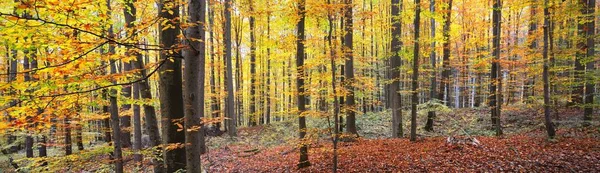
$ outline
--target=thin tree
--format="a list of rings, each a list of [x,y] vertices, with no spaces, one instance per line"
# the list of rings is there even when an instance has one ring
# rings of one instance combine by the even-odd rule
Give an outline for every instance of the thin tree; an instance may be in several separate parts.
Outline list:
[[[595,70],[595,64],[593,60],[589,60],[586,64],[586,80],[584,80],[585,86],[585,95],[584,101],[585,105],[584,112],[584,117],[585,125],[588,125],[592,118],[593,113],[594,93],[594,88],[596,83],[594,79],[593,74]],[[586,57],[589,58],[593,58],[595,53],[594,51],[595,47],[594,39],[595,35],[595,21],[594,17],[596,4],[596,0],[581,0],[587,2],[584,7],[586,13],[585,13],[587,20],[586,25],[586,45],[585,43]]]
[[[300,0],[298,3],[298,15],[301,17],[296,26],[297,28],[297,34],[296,45],[297,47],[296,56],[297,76],[296,83],[297,81],[298,105],[299,121],[299,139],[301,140],[300,153],[300,159],[297,165],[300,169],[311,165],[308,158],[308,146],[303,142],[306,135],[306,119],[303,114],[306,109],[306,94],[304,91],[304,80],[305,76],[304,67],[304,62],[305,50],[304,46],[305,38],[305,0]]]
[[[185,62],[185,66],[183,74],[185,79],[184,90],[185,137],[186,145],[186,172],[191,172],[195,173],[202,172],[200,156],[204,151],[205,147],[204,140],[204,129],[201,121],[204,116],[204,104],[205,56],[205,35],[206,1],[202,0],[190,0],[188,3],[188,22],[191,26],[187,28],[185,33],[186,37],[186,48],[183,49],[183,55]]]
[[[110,101],[110,112],[111,126],[113,133],[113,143],[114,151],[113,149],[112,159],[114,159],[115,169],[113,170],[117,173],[123,173],[122,147],[121,142],[121,134],[119,114],[119,109],[117,101],[117,89],[110,89],[109,99]],[[116,61],[112,58],[109,63],[110,63],[110,74],[117,74]],[[108,52],[109,56],[115,54],[115,47],[109,44]],[[111,4],[110,0],[107,0],[107,16],[111,16]],[[110,25],[108,31],[109,39],[114,37],[113,27],[114,26]],[[113,79],[113,84],[116,84],[116,80]]]
[[[331,83],[332,87],[332,93],[334,97],[334,126],[333,131],[334,129],[333,138],[333,172],[336,173],[338,168],[338,156],[337,152],[338,148],[339,130],[339,120],[340,104],[338,101],[338,97],[336,97],[336,77],[335,50],[332,43],[333,39],[333,14],[330,12],[328,12],[328,20],[329,26],[328,30],[327,43],[329,47],[329,52],[331,69],[332,81]],[[326,4],[331,5],[331,0],[328,0]]]
[[[250,31],[250,40],[251,44],[250,49],[250,76],[251,78],[250,83],[251,81],[250,88],[251,86],[250,93],[251,100],[250,103],[250,107],[249,122],[250,126],[256,126],[257,124],[257,117],[256,112],[258,103],[256,100],[256,49],[255,26],[255,17],[253,4],[253,0],[249,0],[250,15],[249,19]]]
[[[225,99],[225,107],[226,115],[229,119],[226,122],[227,131],[230,136],[237,136],[237,132],[236,125],[237,119],[234,111],[235,107],[234,100],[235,102],[235,95],[233,85],[232,49],[231,30],[231,22],[232,24],[231,16],[232,4],[231,0],[224,0],[224,16],[225,20],[223,26],[223,33],[224,45],[225,51],[224,58],[226,62],[226,73],[225,77],[227,96]]]
[[[451,18],[452,4],[452,0],[448,0],[448,8],[446,9],[445,22],[443,28],[443,36],[444,40],[443,44],[442,67],[442,74],[438,96],[438,99],[444,103],[449,107],[450,103],[446,101],[445,96],[449,94],[447,94],[450,87],[449,85],[450,71],[450,36],[449,31],[450,33]]]
[[[501,4],[500,0],[494,0],[493,7],[493,12],[492,16],[493,24],[493,45],[493,55],[491,71],[490,101],[491,113],[492,123],[497,136],[502,135],[500,120],[500,116],[501,112],[500,107],[500,94],[498,90],[498,85],[500,82],[499,75],[500,67],[499,63],[500,57],[500,49],[501,19]]]
[[[390,107],[392,110],[392,137],[402,137],[403,133],[402,108],[401,109],[402,103],[400,91],[400,76],[401,60],[399,55],[401,50],[402,45],[401,40],[402,27],[400,15],[401,5],[402,7],[401,0],[391,0],[392,29],[392,33],[391,46],[392,55],[390,58],[390,66],[388,70],[390,73],[389,77],[392,82],[389,85],[389,92],[388,94],[390,103]]]
[[[431,51],[430,56],[431,66],[433,73],[430,78],[431,82],[430,91],[430,101],[434,101],[436,96],[436,89],[437,85],[436,76],[437,71],[436,66],[436,59],[435,44],[436,46],[435,37],[435,26],[436,22],[434,17],[433,16],[430,20],[430,26],[431,24],[430,33],[430,37],[431,37],[433,41],[431,43]],[[426,123],[425,130],[429,131],[433,131],[433,120],[437,112],[433,111],[429,111],[428,114],[427,122]],[[432,14],[435,13],[435,0],[430,0],[430,11]]]
[[[549,72],[548,52],[549,44],[549,20],[550,16],[549,9],[549,4],[548,0],[544,0],[544,36],[543,43],[544,41],[543,52],[543,65],[544,99],[544,113],[546,130],[549,138],[552,139],[555,137],[555,130],[551,118],[550,113],[550,97]]]
[[[418,94],[417,89],[418,89],[419,65],[419,42],[420,20],[420,15],[421,9],[420,5],[420,0],[415,0],[416,10],[415,9],[414,29],[415,27],[414,38],[413,69],[412,80],[412,84],[411,117],[411,130],[410,141],[416,141],[417,113],[418,98]]]

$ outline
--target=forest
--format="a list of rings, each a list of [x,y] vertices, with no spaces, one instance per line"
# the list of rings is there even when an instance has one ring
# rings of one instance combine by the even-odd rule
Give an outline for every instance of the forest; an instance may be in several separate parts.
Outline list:
[[[213,172],[600,172],[600,52],[600,0],[1,0],[0,8],[0,173],[69,172],[154,172],[159,173],[186,172],[190,173]]]

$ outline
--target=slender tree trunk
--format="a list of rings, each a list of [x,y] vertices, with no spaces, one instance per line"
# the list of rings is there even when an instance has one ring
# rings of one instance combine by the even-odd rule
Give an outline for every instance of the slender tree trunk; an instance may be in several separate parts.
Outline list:
[[[7,81],[9,84],[17,79],[17,70],[18,66],[17,55],[17,51],[15,50],[11,50],[11,56],[7,56],[7,57],[11,57],[8,62],[9,66],[8,71],[9,73]],[[15,143],[17,139],[17,138],[14,134],[14,129],[12,132],[7,135],[7,143],[11,145],[10,149],[10,153],[13,153],[18,152],[19,148],[18,144]],[[18,101],[14,100],[10,102],[9,107],[13,107],[17,105],[17,102]],[[10,114],[7,114],[7,118],[9,122],[11,122],[15,120]],[[10,90],[10,95],[14,95],[15,90]]]
[[[430,57],[432,72],[431,78],[430,95],[430,101],[434,101],[436,96],[436,92],[437,84],[436,77],[437,73],[436,62],[435,41],[432,41],[431,46],[430,45],[431,49]],[[428,114],[427,122],[426,123],[425,130],[429,131],[433,131],[433,128],[434,118],[437,112],[433,111],[429,111]],[[435,40],[435,18],[432,17],[430,20],[431,24],[430,33],[432,39]],[[435,13],[435,0],[430,0],[430,11],[431,13]]]
[[[399,56],[402,46],[401,40],[402,26],[400,15],[400,11],[402,7],[402,0],[392,0],[391,3],[392,27],[392,34],[391,47],[392,55],[390,59],[389,77],[392,83],[388,85],[389,89],[388,94],[390,103],[390,107],[392,110],[392,137],[398,138],[403,136],[402,104],[401,99],[400,88],[400,79],[401,57]]]
[[[298,4],[298,15],[300,16],[300,20],[297,24],[297,37],[296,44],[297,48],[296,57],[297,77],[296,79],[297,85],[296,89],[298,94],[297,99],[298,97],[299,127],[299,140],[304,141],[305,140],[306,130],[307,129],[305,116],[303,114],[306,109],[305,105],[306,99],[306,94],[304,91],[304,83],[305,77],[304,64],[305,50],[304,52],[305,32],[305,0],[300,0]],[[309,167],[311,164],[308,157],[308,146],[305,142],[301,142],[300,151],[300,159],[297,165],[300,168]]]
[[[121,140],[121,130],[120,125],[119,110],[117,100],[117,89],[110,89],[110,114],[111,126],[113,133],[113,144],[114,148],[112,156],[115,166],[114,171],[117,173],[123,173],[122,147]],[[110,60],[110,74],[117,74],[117,69],[115,60]],[[115,48],[113,45],[109,45],[109,50],[108,54],[110,56],[115,54]],[[111,16],[111,4],[110,0],[107,0],[107,6],[108,8],[107,12],[107,16]],[[108,31],[109,38],[114,38],[113,26],[111,25]],[[116,85],[116,80],[113,80],[112,83]]]
[[[549,72],[548,54],[549,40],[549,21],[550,15],[548,7],[549,3],[548,0],[544,0],[544,31],[543,64],[543,70],[544,92],[544,113],[546,130],[549,138],[552,139],[555,137],[555,131],[554,126],[551,119],[550,113],[550,97]]]
[[[355,93],[353,85],[354,81],[354,72],[353,39],[353,4],[352,0],[345,0],[346,9],[345,10],[344,17],[345,21],[344,26],[344,46],[345,64],[345,74],[347,82],[346,90],[348,90],[348,94],[346,100],[346,111],[347,115],[346,120],[347,132],[354,135],[358,135],[356,127],[356,120],[355,116],[356,112],[355,101]]]
[[[208,11],[208,22],[209,20],[208,27],[209,37],[208,41],[210,46],[209,55],[210,53],[210,68],[211,66],[210,75],[210,89],[211,93],[210,96],[211,100],[210,104],[211,108],[211,118],[218,118],[220,114],[220,102],[218,98],[219,92],[217,91],[219,87],[217,85],[217,78],[216,73],[218,66],[215,56],[216,56],[215,50],[216,44],[214,40],[214,10],[212,10],[211,0],[207,0]],[[216,129],[220,130],[220,122],[215,124]]]
[[[29,158],[33,158],[34,156],[33,149],[33,145],[34,141],[32,136],[31,135],[31,129],[33,126],[32,116],[27,116],[26,118],[27,122],[31,125],[27,125],[25,129],[26,135],[25,139],[25,143],[26,157]],[[24,71],[25,70],[31,70],[29,61],[30,59],[30,54],[28,50],[24,51],[25,57],[24,56],[22,63]],[[26,82],[31,81],[31,76],[30,72],[27,72],[23,74],[25,83]],[[27,13],[23,14],[27,17]],[[31,92],[29,89],[27,92]],[[36,52],[32,53],[35,54],[35,53]]]
[[[411,113],[411,132],[410,141],[416,141],[417,114],[418,96],[418,81],[419,73],[419,43],[420,21],[420,17],[421,7],[420,0],[415,0],[416,7],[414,23],[415,32],[414,33],[414,52],[413,63],[412,86],[412,90]]]
[[[250,40],[251,44],[250,49],[250,73],[251,81],[250,79],[251,84],[250,95],[251,98],[250,105],[249,124],[251,126],[256,126],[257,124],[257,116],[256,112],[258,103],[256,100],[256,50],[255,27],[255,19],[254,14],[252,14],[250,16],[249,22],[250,28]],[[249,0],[249,9],[251,13],[253,13],[254,12],[253,5],[253,0]]]
[[[333,131],[334,129],[333,138],[333,172],[336,173],[338,168],[338,156],[337,152],[338,148],[339,130],[339,120],[340,104],[338,101],[338,97],[336,97],[336,77],[335,50],[332,43],[333,37],[333,14],[330,12],[328,12],[328,22],[329,26],[328,30],[327,43],[329,47],[329,55],[331,59],[330,61],[332,82],[331,82],[334,99],[334,126]],[[327,3],[329,5],[331,4],[331,0],[328,0]]]
[[[167,145],[177,145],[185,143],[185,133],[183,129],[180,130],[179,125],[183,126],[184,122],[180,120],[184,119],[184,112],[182,84],[182,63],[180,58],[181,54],[178,51],[170,53],[165,51],[160,53],[160,58],[164,63],[159,70],[160,79],[159,83],[160,101],[162,121],[161,124],[163,137],[162,144]],[[161,25],[159,31],[159,38],[160,44],[166,48],[173,49],[178,43],[177,35],[179,35],[180,31],[179,23],[177,19],[180,13],[178,5],[170,1],[162,1],[159,5],[159,15],[164,20],[168,20],[173,27],[166,27]],[[163,172],[174,172],[185,169],[186,157],[184,145],[169,150],[165,149],[163,153],[164,164],[165,168]],[[168,13],[169,9],[174,13]]]
[[[236,39],[235,41],[236,43],[236,93],[238,93],[236,100],[237,100],[237,124],[242,125],[243,110],[243,94],[240,89],[243,89],[242,70],[242,64],[241,53],[242,31],[242,22],[241,24],[242,19],[241,18],[237,20],[234,31],[235,31]]]
[[[449,86],[450,68],[450,34],[449,36],[451,22],[452,0],[448,0],[448,8],[446,9],[445,22],[443,28],[443,34],[444,40],[443,47],[442,70],[442,75],[439,92],[438,95],[438,99],[444,103],[448,106],[450,106],[450,97],[448,96],[448,100],[444,99],[447,98],[444,96],[449,95],[447,91],[449,91],[450,85]]]
[[[490,97],[490,102],[492,122],[494,128],[497,136],[503,135],[502,134],[500,119],[501,110],[500,107],[501,103],[500,99],[500,95],[498,87],[501,77],[499,77],[500,65],[499,66],[500,55],[500,51],[501,17],[501,4],[500,0],[494,0],[493,7],[493,53],[494,58],[492,60],[491,76]]]
[[[588,9],[587,5],[589,0],[578,0],[579,9],[581,14],[578,18],[579,21],[577,25],[577,36],[579,37],[577,43],[577,48],[580,49],[576,52],[574,74],[574,84],[571,95],[571,100],[568,105],[573,106],[583,103],[583,99],[585,94],[584,86],[585,82],[585,71],[586,73],[585,67],[582,61],[586,58],[587,52],[587,30],[589,30],[586,22],[587,18],[586,15],[588,15]]]
[[[137,163],[135,164],[141,164],[142,158],[140,151],[142,148],[142,143],[141,116],[140,107],[138,104],[134,104],[133,107],[133,116],[134,138],[133,145],[134,155],[134,159]],[[133,97],[136,101],[140,99],[139,86],[137,83],[133,85]]]
[[[129,148],[132,146],[131,135],[131,118],[130,114],[126,113],[125,114],[120,116],[120,123],[121,135],[122,148]],[[121,90],[121,96],[128,99],[132,97],[131,96],[132,86],[123,86]],[[122,62],[122,68],[121,73],[126,73],[132,71],[131,62]],[[121,107],[122,111],[125,112],[129,112],[131,108],[131,104],[127,103],[123,103]]]
[[[586,106],[584,108],[584,115],[583,119],[586,121],[585,126],[592,120],[593,112],[594,97],[595,95],[594,88],[598,80],[595,80],[593,75],[595,70],[595,61],[587,61],[586,66],[585,91],[585,98],[584,102]],[[595,52],[594,50],[595,48],[594,37],[596,37],[594,29],[595,27],[595,19],[593,14],[597,14],[595,12],[596,4],[596,0],[587,0],[586,9],[586,14],[588,14],[587,18],[588,18],[585,29],[587,27],[586,36],[586,58],[594,57]]]
[[[197,25],[186,28],[187,47],[183,49],[183,56],[185,61],[184,76],[185,79],[184,88],[185,131],[186,151],[186,172],[198,173],[202,171],[201,164],[200,154],[204,153],[205,149],[204,138],[204,128],[201,121],[204,116],[204,101],[205,97],[204,93],[205,69],[205,33],[204,24],[206,16],[206,1],[200,1],[190,0],[188,3],[188,23]]]
[[[64,119],[63,118],[64,128],[64,147],[65,155],[71,155],[72,153],[72,145],[71,126],[71,119],[69,115],[66,115]]]
[[[271,88],[270,89],[271,81],[271,56],[270,58],[271,50],[269,46],[266,51],[267,51],[267,57],[266,55],[267,63],[266,82],[265,96],[266,102],[265,106],[266,108],[265,116],[266,124],[270,124],[271,114],[271,98],[270,94]],[[267,39],[271,40],[270,39],[270,20],[271,14],[267,15]]]
[[[227,131],[230,136],[237,136],[237,132],[236,125],[237,120],[236,116],[234,112],[235,108],[234,99],[235,101],[235,92],[233,87],[232,58],[231,25],[232,22],[231,17],[231,7],[232,3],[231,0],[224,0],[224,16],[225,18],[223,32],[224,45],[225,51],[224,58],[226,62],[226,73],[225,77],[227,94],[225,105],[226,114],[229,119],[230,120],[226,121]]]

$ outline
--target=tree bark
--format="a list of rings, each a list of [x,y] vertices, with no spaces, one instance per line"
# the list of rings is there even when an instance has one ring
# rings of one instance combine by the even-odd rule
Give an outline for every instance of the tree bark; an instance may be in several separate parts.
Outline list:
[[[490,101],[492,123],[497,136],[502,135],[500,115],[501,114],[500,105],[500,94],[498,90],[498,84],[500,84],[499,74],[500,68],[499,62],[500,58],[500,45],[501,23],[501,4],[500,0],[494,0],[493,7],[493,45],[493,55],[491,71]]]
[[[113,144],[114,148],[112,158],[114,161],[115,166],[114,171],[117,173],[123,173],[122,147],[121,142],[121,132],[119,114],[119,110],[117,100],[117,89],[110,89],[110,114],[111,126],[113,133]],[[116,74],[117,72],[116,64],[115,60],[110,59],[110,74]],[[115,54],[115,48],[113,45],[109,45],[109,51],[108,53],[110,57]],[[110,0],[107,0],[107,6],[108,8],[107,12],[107,16],[111,16],[111,4]],[[108,31],[109,38],[114,38],[113,26],[111,25]],[[116,85],[116,80],[113,80],[112,83]]]
[[[450,53],[450,34],[449,36],[451,22],[452,0],[448,0],[448,8],[446,9],[445,22],[443,28],[443,37],[444,37],[442,61],[442,77],[440,82],[440,86],[438,95],[438,99],[447,106],[450,106],[450,98],[448,93],[450,86],[449,84],[450,80]],[[444,98],[448,98],[447,100]]]
[[[232,24],[231,16],[232,4],[231,0],[224,0],[224,14],[225,20],[223,25],[224,29],[223,35],[224,45],[225,51],[224,58],[226,62],[226,71],[225,80],[226,84],[227,96],[225,100],[226,117],[230,119],[226,121],[227,131],[230,136],[237,136],[237,131],[236,126],[237,118],[235,114],[235,103],[234,105],[235,95],[233,85],[232,49],[231,32],[231,22]]]
[[[414,142],[416,139],[417,115],[418,95],[418,91],[419,63],[419,41],[420,21],[420,17],[421,7],[420,0],[415,0],[416,8],[415,12],[414,27],[415,28],[414,37],[413,69],[412,80],[412,85],[411,118],[411,131],[410,140]]]
[[[303,114],[306,109],[306,94],[304,91],[304,81],[306,76],[304,70],[304,60],[305,52],[304,48],[305,36],[305,0],[300,0],[298,4],[298,14],[300,17],[300,19],[296,26],[297,28],[297,35],[296,44],[297,48],[296,57],[297,77],[296,79],[297,85],[296,89],[298,94],[297,98],[298,100],[298,105],[299,119],[299,139],[303,142],[305,137],[307,128],[306,123],[306,119]],[[300,168],[309,167],[311,164],[308,157],[308,145],[301,141],[300,152],[300,159],[297,165]]]
[[[347,132],[354,135],[358,135],[356,125],[356,120],[355,116],[357,109],[355,106],[355,93],[353,83],[354,85],[354,67],[353,44],[353,0],[345,0],[346,10],[345,8],[344,19],[345,19],[344,26],[345,33],[344,38],[344,42],[345,67],[345,74],[347,82],[346,89],[348,90],[348,94],[346,97],[346,111],[347,115],[346,120],[346,124]]]
[[[431,80],[430,93],[430,101],[434,101],[436,96],[437,81],[436,80],[437,70],[436,66],[435,37],[435,18],[431,17],[430,22],[431,27],[430,30],[430,35],[432,39],[431,48],[430,59],[431,63],[432,73],[430,80]],[[424,129],[428,131],[433,131],[434,117],[435,119],[436,112],[434,111],[429,111],[427,120],[426,125]],[[435,13],[435,0],[430,0],[430,11],[432,14]]]
[[[392,110],[392,137],[398,138],[403,136],[402,106],[400,90],[400,76],[401,60],[399,55],[402,47],[401,38],[402,29],[402,25],[400,15],[400,11],[402,7],[402,0],[392,0],[391,3],[392,27],[392,32],[391,47],[392,55],[390,58],[390,66],[388,70],[390,72],[389,77],[392,83],[388,85],[389,89],[388,93],[389,99],[389,106]]]
[[[204,26],[206,17],[206,1],[200,0],[190,0],[188,3],[188,23],[193,25],[187,28],[185,33],[186,37],[186,48],[183,49],[183,56],[185,61],[184,76],[185,81],[184,86],[185,134],[186,148],[186,172],[202,172],[200,155],[205,152],[204,129],[202,121],[204,114],[204,102],[205,96],[204,92],[205,70],[205,41],[206,39]]]
[[[249,118],[249,125],[252,126],[256,126],[257,124],[257,120],[258,118],[256,112],[258,103],[256,100],[256,50],[255,27],[255,19],[253,5],[253,0],[249,0],[249,8],[251,14],[249,18],[250,36],[250,40],[251,44],[250,49],[250,76],[251,78],[250,83],[251,81],[250,88],[251,86],[250,93],[251,100],[250,103],[250,110],[248,118]]]
[[[584,115],[583,119],[586,121],[585,125],[589,124],[592,119],[593,113],[594,95],[594,88],[597,82],[594,79],[593,74],[595,70],[595,61],[588,61],[586,64],[586,74],[585,83],[585,95],[584,101],[585,105],[584,110]],[[587,18],[588,18],[585,29],[587,27],[586,34],[586,44],[585,48],[586,52],[586,58],[594,57],[595,51],[595,46],[594,39],[595,35],[594,31],[595,25],[595,19],[593,14],[597,14],[595,12],[596,4],[596,0],[587,0],[586,9]]]
[[[549,21],[550,15],[548,7],[549,3],[548,0],[544,0],[544,34],[543,61],[543,65],[544,97],[544,113],[546,130],[549,138],[552,139],[555,137],[555,131],[554,126],[551,119],[550,113],[550,97],[549,72],[548,52],[549,44]]]
[[[159,70],[159,87],[162,122],[161,121],[163,138],[162,144],[167,145],[176,145],[185,143],[185,134],[183,128],[181,131],[177,124],[183,125],[184,112],[182,84],[182,63],[179,57],[181,55],[179,51],[164,51],[160,53],[160,58],[164,63]],[[159,31],[159,41],[162,46],[169,49],[175,49],[178,43],[177,35],[180,33],[180,29],[178,19],[180,15],[179,6],[171,1],[162,1],[159,5],[159,15],[164,20],[168,20],[168,23],[174,26],[167,28],[161,25]],[[177,147],[172,149],[163,151],[164,167],[164,172],[174,172],[185,169],[186,160],[185,147]],[[169,9],[174,13],[168,13]]]

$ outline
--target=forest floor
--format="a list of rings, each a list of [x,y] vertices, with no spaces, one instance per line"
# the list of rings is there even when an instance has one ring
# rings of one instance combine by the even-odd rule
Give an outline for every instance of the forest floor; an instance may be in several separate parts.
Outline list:
[[[404,121],[404,138],[392,139],[390,135],[391,116],[387,111],[357,115],[357,126],[360,137],[356,142],[339,142],[339,162],[338,171],[343,172],[600,172],[600,121],[597,113],[590,126],[582,126],[582,112],[575,109],[554,109],[553,118],[557,128],[557,137],[549,141],[546,136],[541,109],[522,105],[503,106],[502,121],[504,136],[496,137],[491,127],[488,109],[439,109],[435,122],[435,130],[429,133],[421,128],[426,119],[427,109],[420,109],[418,120],[418,141],[410,142],[407,138],[410,122]],[[331,172],[333,152],[329,129],[330,125],[326,117],[307,117],[309,149],[309,156],[312,166],[302,169],[295,168],[299,158],[297,133],[298,129],[297,119],[290,115],[290,118],[267,125],[240,128],[237,137],[222,136],[216,137],[207,137],[208,153],[203,155],[203,167],[209,172]],[[62,147],[49,147],[49,169],[72,172],[111,172],[112,165],[107,157],[113,148],[104,143],[90,145],[86,145],[86,151],[75,151],[75,155],[63,156]],[[132,160],[126,164],[126,172],[151,172],[151,166],[145,161],[141,170],[135,168]],[[16,172],[8,162],[8,155],[0,155],[0,172]],[[24,151],[10,155],[22,166],[27,162]],[[463,139],[465,143],[447,143],[449,137]],[[480,142],[475,146],[465,139],[476,139]],[[130,161],[132,152],[125,149],[125,155]],[[409,111],[404,111],[404,119],[407,119]],[[151,150],[146,151],[147,158],[151,156]],[[83,134],[89,138],[95,134]]]
[[[359,133],[362,137],[354,142],[340,142],[339,147],[339,160],[338,171],[345,172],[468,172],[600,172],[600,125],[594,121],[591,126],[583,127],[581,121],[581,112],[571,109],[557,110],[557,138],[550,140],[546,137],[541,114],[538,109],[507,107],[503,113],[503,124],[505,135],[498,137],[494,136],[489,124],[487,110],[469,109],[458,109],[438,115],[434,132],[418,131],[419,136],[417,142],[410,142],[407,138],[395,139],[389,138],[389,117],[386,112],[358,116]],[[270,125],[240,129],[238,138],[222,137],[209,138],[210,152],[203,156],[203,166],[207,167],[208,172],[330,172],[332,168],[333,147],[326,130],[326,120],[310,119],[308,125],[313,125],[309,132],[311,143],[309,147],[309,156],[312,166],[298,170],[296,166],[299,159],[295,130],[294,121],[274,123]],[[480,143],[476,145],[468,143],[447,143],[450,136],[460,139],[477,139]],[[405,122],[405,133],[407,133],[409,122]],[[425,116],[418,119],[423,121]]]

